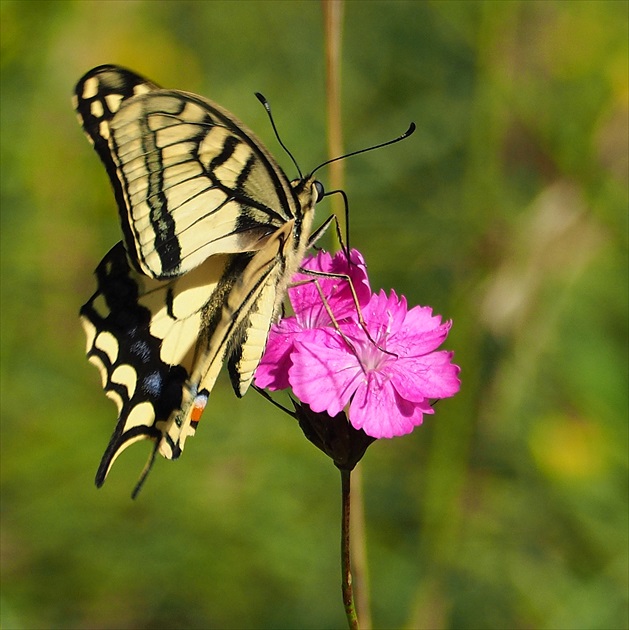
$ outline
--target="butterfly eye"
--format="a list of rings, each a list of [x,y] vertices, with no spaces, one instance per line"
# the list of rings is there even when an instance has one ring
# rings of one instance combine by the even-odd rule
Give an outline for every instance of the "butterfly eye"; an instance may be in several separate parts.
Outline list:
[[[315,180],[313,184],[317,194],[316,203],[320,202],[323,198],[325,195],[325,191],[323,186],[321,182],[317,180]]]

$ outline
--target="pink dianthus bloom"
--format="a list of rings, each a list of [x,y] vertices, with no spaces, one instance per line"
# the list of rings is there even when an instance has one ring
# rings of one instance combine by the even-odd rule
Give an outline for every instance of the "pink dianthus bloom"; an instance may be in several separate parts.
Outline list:
[[[364,262],[360,256],[361,267],[352,266],[349,275],[357,276],[362,286],[358,300],[363,318],[362,326],[350,291],[337,289],[328,305],[334,316],[336,328],[323,307],[319,293],[309,293],[306,300],[293,305],[297,315],[285,319],[272,329],[264,358],[256,374],[256,385],[278,390],[290,386],[297,398],[317,413],[324,412],[333,417],[349,406],[348,417],[352,426],[375,438],[399,436],[410,432],[423,421],[423,415],[434,413],[431,401],[452,396],[459,391],[458,367],[452,363],[453,352],[436,350],[447,337],[452,322],[442,323],[440,316],[433,316],[431,308],[418,306],[408,310],[406,300],[392,292],[388,297],[383,290],[365,300],[365,290],[369,290]],[[329,259],[319,254],[314,268],[327,273]],[[361,255],[352,253],[352,260]]]
[[[294,315],[282,319],[271,327],[265,352],[255,374],[255,384],[261,388],[267,388],[274,391],[284,389],[290,386],[288,375],[295,341],[303,335],[320,328],[330,327],[333,325],[321,296],[322,293],[329,308],[337,322],[356,317],[356,304],[353,298],[350,285],[345,278],[297,273],[293,277],[288,293]],[[364,258],[358,250],[351,250],[350,256],[352,265],[348,265],[346,253],[339,251],[334,256],[324,251],[304,260],[301,267],[317,274],[334,274],[348,276],[351,280],[358,304],[361,308],[368,303],[371,295]]]

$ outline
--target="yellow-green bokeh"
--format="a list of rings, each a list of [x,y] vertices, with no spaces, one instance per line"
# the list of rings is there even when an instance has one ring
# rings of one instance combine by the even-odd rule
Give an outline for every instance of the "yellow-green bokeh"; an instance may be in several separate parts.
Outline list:
[[[368,554],[374,625],[383,628],[627,628],[627,402],[628,6],[626,2],[354,2],[345,6],[342,77],[344,143],[348,151],[395,137],[414,119],[419,129],[409,141],[346,161],[346,191],[350,200],[353,245],[365,253],[373,289],[391,288],[455,321],[447,343],[462,368],[462,393],[437,405],[436,413],[410,436],[376,443],[368,449],[363,468]],[[100,63],[121,63],[166,86],[197,92],[223,104],[257,132],[292,176],[294,169],[275,141],[255,90],[269,98],[283,139],[306,172],[326,158],[323,28],[318,2],[1,1],[1,17],[2,497],[2,628],[343,628],[338,547],[340,480],[331,463],[305,440],[294,423],[253,394],[236,401],[226,380],[220,382],[195,437],[178,463],[159,461],[137,502],[128,498],[150,447],[136,445],[121,456],[102,490],[93,488],[93,474],[115,423],[115,408],[102,394],[97,371],[86,362],[77,311],[94,289],[93,268],[119,237],[116,211],[104,170],[82,134],[70,104],[71,89],[83,72]]]

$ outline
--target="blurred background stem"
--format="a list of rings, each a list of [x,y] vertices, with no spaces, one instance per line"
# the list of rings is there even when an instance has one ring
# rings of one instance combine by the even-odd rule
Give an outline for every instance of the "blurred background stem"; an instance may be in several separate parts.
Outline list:
[[[342,27],[344,8],[343,0],[322,0],[322,6],[324,22],[326,66],[326,97],[328,152],[329,159],[342,155],[344,151],[343,145],[341,103],[341,69]],[[364,630],[371,628],[371,621],[365,527],[361,467],[359,463],[353,471],[350,497],[353,520],[349,523],[352,543],[351,550],[351,560],[355,590],[354,595],[361,626]],[[344,184],[344,160],[328,165],[329,173],[330,190],[342,189]],[[340,196],[334,194],[331,198],[333,211],[339,222],[341,234],[346,234],[345,215]]]
[[[341,73],[342,27],[344,8],[343,0],[322,0],[322,5],[324,24],[325,48],[326,98],[328,160],[343,155],[342,121],[341,116]],[[328,172],[329,190],[344,189],[344,162],[341,160],[328,165]],[[338,219],[342,234],[345,234],[346,227],[341,198],[337,195],[331,196],[332,210]]]

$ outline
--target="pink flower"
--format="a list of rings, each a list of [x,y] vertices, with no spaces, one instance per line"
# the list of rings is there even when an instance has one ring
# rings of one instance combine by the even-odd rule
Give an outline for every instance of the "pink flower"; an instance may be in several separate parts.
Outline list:
[[[295,341],[303,334],[319,328],[333,326],[319,292],[318,285],[336,321],[341,322],[356,315],[356,307],[350,286],[346,279],[296,273],[292,279],[293,286],[288,290],[289,298],[295,315],[284,318],[272,326],[264,355],[255,375],[255,383],[258,387],[279,390],[289,387],[288,375]],[[345,252],[337,252],[334,256],[324,251],[305,260],[301,267],[319,274],[333,274],[350,276],[358,303],[361,308],[368,303],[371,295],[364,259],[358,250],[352,250],[350,256],[352,264],[348,266],[347,258]]]
[[[418,306],[408,310],[406,300],[392,292],[388,297],[383,290],[365,300],[365,293],[369,288],[364,262],[360,256],[360,266],[350,268],[350,276],[361,284],[355,287],[364,322],[360,323],[355,302],[349,289],[336,284],[327,303],[338,326],[334,327],[317,291],[312,292],[312,283],[298,293],[297,304],[294,300],[294,293],[289,294],[296,316],[284,319],[273,329],[264,358],[256,375],[256,385],[273,389],[292,387],[295,396],[315,413],[326,412],[331,418],[349,406],[348,418],[352,426],[375,438],[392,437],[409,433],[423,421],[423,415],[434,413],[431,401],[452,396],[460,390],[459,367],[451,363],[453,352],[436,350],[447,337],[452,322],[442,323],[440,316],[433,316],[431,308]],[[338,255],[333,259],[321,253],[311,268],[330,273],[331,259],[340,266]],[[337,279],[322,278],[325,296]]]
[[[411,432],[414,427],[422,423],[423,415],[434,413],[430,400],[454,395],[459,390],[458,367],[451,363],[453,353],[445,351],[434,352],[447,336],[451,323],[442,324],[440,316],[433,316],[430,307],[416,307],[408,311],[406,301],[392,292],[389,297],[383,291],[373,296],[363,312],[366,332],[358,323],[341,327],[344,338],[337,330],[317,331],[296,341],[288,380],[296,396],[315,412],[325,411],[333,417],[349,404],[349,420],[355,428],[364,430],[366,434],[377,438],[398,436]]]

